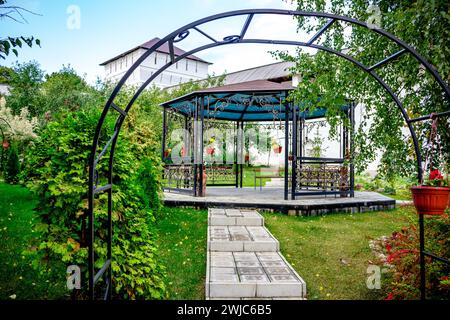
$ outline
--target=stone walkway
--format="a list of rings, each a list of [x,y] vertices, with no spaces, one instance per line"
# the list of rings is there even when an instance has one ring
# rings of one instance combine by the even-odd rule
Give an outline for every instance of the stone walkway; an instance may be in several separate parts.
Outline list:
[[[306,284],[279,252],[279,242],[264,226],[264,218],[256,211],[250,210],[210,208],[208,212],[208,240],[207,269],[205,289],[207,299],[290,299],[303,300],[306,295]]]

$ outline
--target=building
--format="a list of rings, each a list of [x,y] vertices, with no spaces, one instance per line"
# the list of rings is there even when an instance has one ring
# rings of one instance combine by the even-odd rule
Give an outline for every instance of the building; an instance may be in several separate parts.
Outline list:
[[[171,66],[159,75],[152,83],[159,88],[164,88],[176,85],[193,80],[205,79],[208,75],[208,68],[211,63],[203,60],[193,55],[191,55],[186,58]],[[151,47],[161,39],[155,38],[145,43],[107,60],[99,65],[104,67],[106,81],[117,82],[133,64],[139,58]],[[169,46],[166,43],[145,59],[145,61],[135,70],[126,83],[127,85],[138,86],[143,83],[170,60]],[[174,47],[174,55],[179,56],[185,53],[185,51],[175,46]]]

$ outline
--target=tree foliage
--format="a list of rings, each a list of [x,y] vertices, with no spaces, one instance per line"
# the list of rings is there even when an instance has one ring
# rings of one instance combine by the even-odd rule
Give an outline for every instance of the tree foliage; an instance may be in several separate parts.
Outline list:
[[[416,170],[412,140],[407,132],[401,113],[391,97],[372,77],[348,61],[320,50],[314,56],[299,48],[295,56],[291,56],[285,53],[278,53],[283,59],[296,62],[292,72],[301,74],[302,80],[291,98],[300,101],[310,101],[304,107],[326,106],[328,119],[334,129],[340,120],[340,108],[347,100],[353,100],[364,105],[363,112],[359,120],[360,124],[355,136],[356,147],[355,154],[357,171],[363,171],[369,162],[374,160],[377,152],[382,154],[379,172],[390,179],[395,175],[409,175]],[[432,64],[439,74],[448,80],[450,55],[449,46],[449,22],[448,5],[447,1],[397,0],[356,1],[338,0],[331,1],[319,0],[297,0],[297,9],[305,11],[324,11],[374,23],[377,6],[380,10],[380,26],[413,47]],[[396,60],[376,70],[377,74],[387,83],[400,98],[409,116],[413,118],[422,115],[448,110],[449,101],[445,97],[442,89],[438,84],[411,55],[405,54]],[[399,47],[371,30],[341,22],[336,22],[318,40],[319,44],[347,54],[366,65],[371,66],[398,51]],[[449,162],[450,138],[449,122],[441,118],[439,125],[440,152],[446,155],[444,161]],[[313,34],[325,23],[327,19],[316,19],[301,17],[297,20],[299,31]],[[414,123],[420,140],[420,145],[425,154],[430,123]]]
[[[12,52],[17,58],[18,54],[18,50],[22,48],[24,44],[28,45],[30,48],[34,45],[40,46],[40,40],[35,38],[34,36],[25,36],[13,37],[9,36],[5,38],[0,38],[0,59],[5,59]],[[4,20],[8,19],[20,23],[27,23],[24,14],[26,13],[35,15],[37,14],[20,6],[14,5],[8,5],[6,0],[0,0],[0,20]]]

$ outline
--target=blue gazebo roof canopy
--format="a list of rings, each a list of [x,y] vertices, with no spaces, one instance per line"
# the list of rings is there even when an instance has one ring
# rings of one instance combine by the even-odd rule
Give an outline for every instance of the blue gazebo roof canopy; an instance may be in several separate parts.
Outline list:
[[[255,122],[264,121],[285,120],[286,114],[286,98],[290,90],[295,90],[290,81],[284,82],[277,82],[266,80],[251,81],[205,89],[193,92],[161,104],[164,108],[172,110],[184,116],[193,117],[197,105],[198,106],[203,102],[203,115],[204,119],[209,119],[231,121],[240,121]],[[321,118],[325,116],[326,108],[316,108],[312,112],[301,112],[301,118],[310,119]],[[347,106],[342,106],[343,111],[349,108]],[[288,113],[288,117],[292,118],[292,113]],[[298,106],[295,107],[299,110]]]

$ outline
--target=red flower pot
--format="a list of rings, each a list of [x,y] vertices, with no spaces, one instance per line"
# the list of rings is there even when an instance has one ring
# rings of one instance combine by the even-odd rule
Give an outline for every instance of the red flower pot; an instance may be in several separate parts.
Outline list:
[[[170,154],[170,151],[169,150],[165,150],[164,153],[164,158],[168,158]]]
[[[9,142],[5,140],[2,145],[4,149],[8,149],[10,146]]]
[[[245,154],[245,162],[249,162],[250,158],[249,154]]]
[[[294,158],[292,154],[291,153],[288,157],[289,162],[290,161],[293,161],[293,157]]]
[[[411,187],[413,198],[414,204],[419,214],[438,215],[442,215],[444,212],[447,205],[448,205],[450,188],[448,187],[419,186]]]
[[[215,153],[215,148],[211,147],[208,147],[206,150],[207,154],[210,155],[214,155]]]
[[[282,152],[282,146],[274,146],[273,149],[274,153],[279,154]]]

